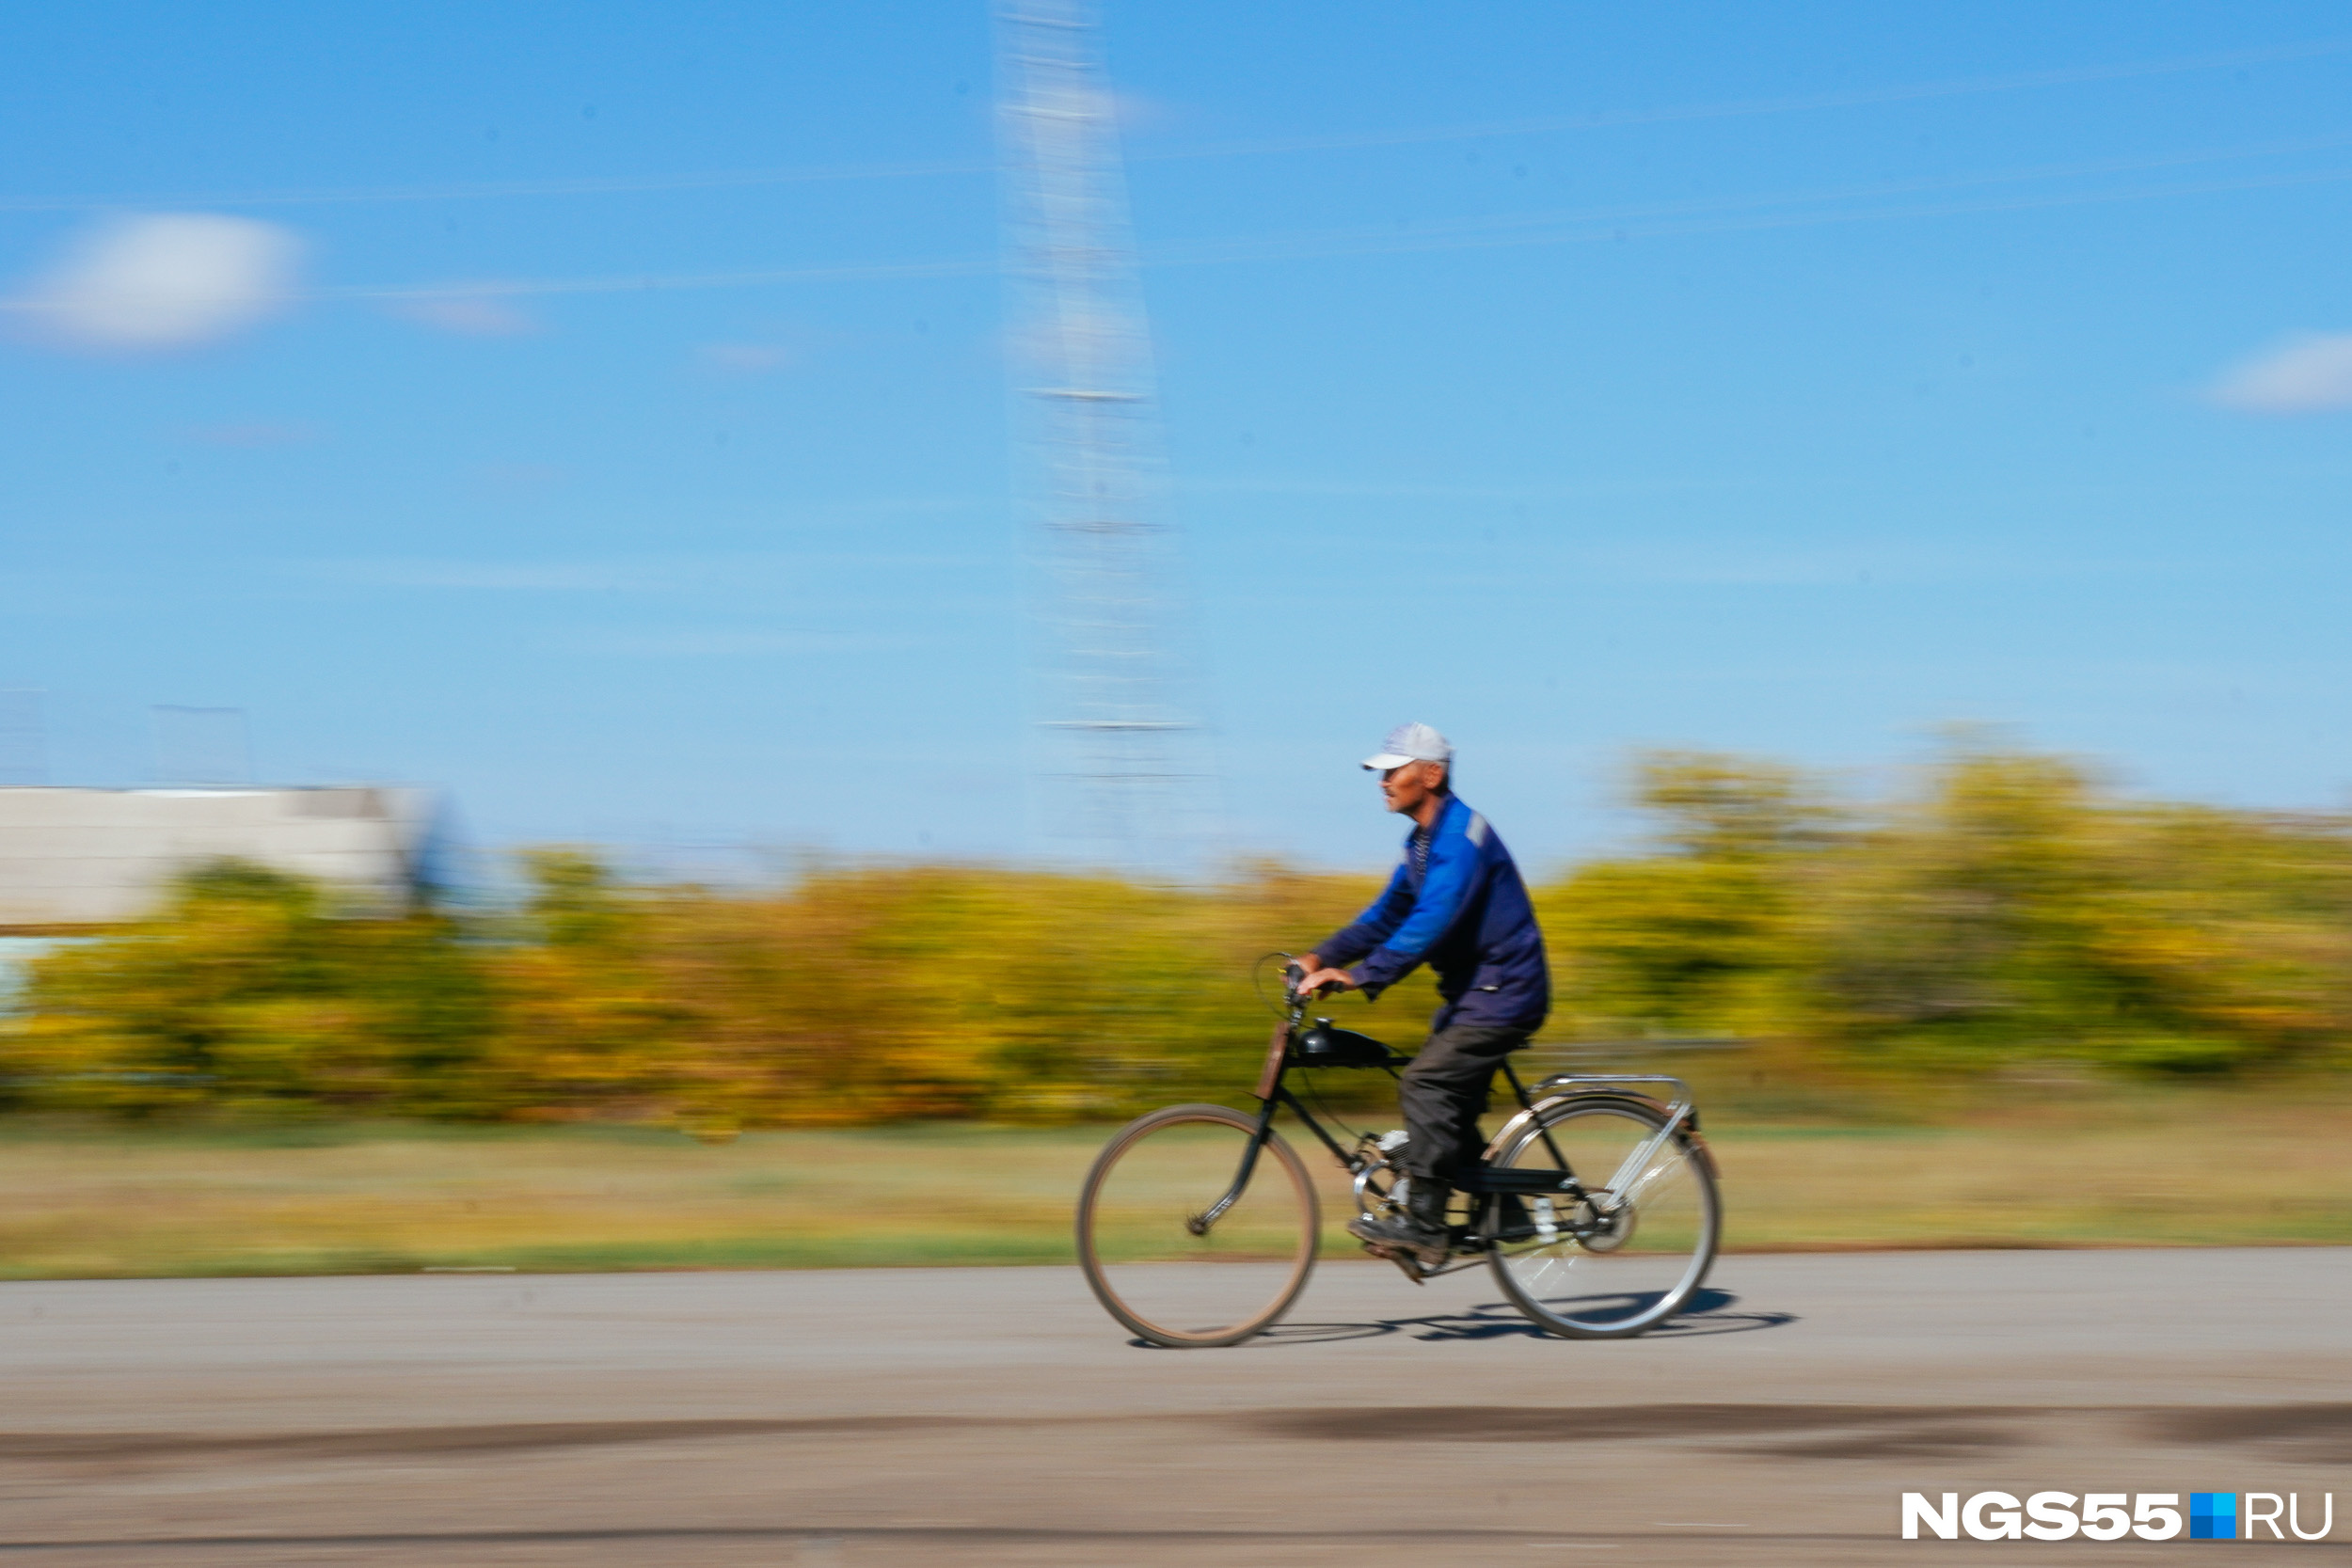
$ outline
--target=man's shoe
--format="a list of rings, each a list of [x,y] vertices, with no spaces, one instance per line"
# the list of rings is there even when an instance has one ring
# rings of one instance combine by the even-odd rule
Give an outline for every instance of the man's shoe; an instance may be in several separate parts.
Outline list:
[[[1432,1264],[1442,1263],[1450,1252],[1450,1236],[1442,1229],[1433,1229],[1417,1223],[1408,1216],[1375,1217],[1361,1215],[1348,1222],[1347,1231],[1376,1249],[1396,1249],[1408,1252]]]
[[[1405,1212],[1377,1217],[1362,1214],[1347,1223],[1349,1232],[1375,1248],[1404,1249],[1434,1266],[1443,1264],[1450,1255],[1452,1239],[1446,1220],[1449,1188],[1433,1180],[1414,1180],[1408,1185]]]

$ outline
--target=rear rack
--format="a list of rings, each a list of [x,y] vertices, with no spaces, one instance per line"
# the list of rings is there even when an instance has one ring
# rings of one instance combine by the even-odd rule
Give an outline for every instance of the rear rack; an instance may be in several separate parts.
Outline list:
[[[1666,1058],[1701,1059],[1748,1052],[1761,1041],[1745,1037],[1689,1036],[1603,1038],[1538,1039],[1514,1054],[1524,1071],[1536,1075],[1588,1070],[1613,1070],[1629,1064],[1664,1064]]]
[[[1585,1084],[1673,1084],[1676,1095],[1665,1109],[1665,1124],[1673,1130],[1688,1116],[1694,1130],[1698,1124],[1697,1108],[1692,1100],[1692,1086],[1669,1072],[1556,1072],[1546,1079],[1538,1079],[1529,1092],[1538,1096],[1564,1088],[1574,1093]]]

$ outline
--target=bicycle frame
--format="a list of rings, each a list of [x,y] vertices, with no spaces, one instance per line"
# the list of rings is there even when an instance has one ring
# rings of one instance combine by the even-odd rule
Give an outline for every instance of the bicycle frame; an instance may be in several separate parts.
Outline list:
[[[1187,1218],[1187,1228],[1195,1235],[1203,1235],[1246,1192],[1279,1109],[1288,1108],[1356,1180],[1359,1205],[1372,1164],[1336,1140],[1285,1083],[1290,1069],[1300,1065],[1294,1053],[1299,1027],[1305,1022],[1306,999],[1292,993],[1285,1022],[1274,1031],[1254,1095],[1263,1102],[1256,1128],[1245,1148],[1232,1186],[1206,1212]],[[1536,1102],[1506,1057],[1499,1062],[1520,1109],[1505,1125],[1504,1135],[1515,1130],[1536,1110]],[[1664,1129],[1640,1149],[1629,1168],[1639,1169],[1690,1111],[1688,1091],[1685,1087]],[[1540,1132],[1560,1171],[1567,1175],[1567,1186],[1548,1188],[1581,1199],[1587,1195],[1547,1129]],[[1554,1075],[1536,1085],[1538,1094],[1576,1077],[1592,1082],[1672,1082],[1641,1075]],[[1511,1189],[1486,1187],[1481,1172],[1474,1172],[1472,1184],[1461,1185],[1463,1190],[1480,1195]],[[1394,1059],[1385,1069],[1394,1074]]]
[[[1522,1071],[1507,1055],[1494,1059],[1515,1103],[1499,1104],[1499,1132],[1459,1157],[1467,1167],[1416,1180],[1424,1156],[1454,1150],[1404,1147],[1404,1134],[1369,1132],[1327,1107],[1321,1081],[1308,1069],[1343,1067],[1411,1077],[1410,1059],[1375,1038],[1308,1015],[1315,999],[1295,990],[1306,972],[1291,963],[1255,1088],[1255,1112],[1203,1102],[1170,1106],[1136,1117],[1105,1143],[1083,1182],[1075,1215],[1079,1259],[1089,1286],[1113,1318],[1151,1343],[1178,1347],[1235,1344],[1279,1321],[1304,1290],[1327,1235],[1330,1178],[1311,1174],[1295,1134],[1276,1127],[1286,1108],[1354,1182],[1351,1233],[1417,1284],[1470,1267],[1490,1267],[1507,1298],[1543,1331],[1572,1339],[1629,1338],[1687,1309],[1720,1247],[1722,1214],[1716,1164],[1705,1144],[1691,1086],[1663,1073]],[[1232,1271],[1198,1268],[1225,1261],[1263,1265]],[[1181,1261],[1186,1270],[1126,1267]]]

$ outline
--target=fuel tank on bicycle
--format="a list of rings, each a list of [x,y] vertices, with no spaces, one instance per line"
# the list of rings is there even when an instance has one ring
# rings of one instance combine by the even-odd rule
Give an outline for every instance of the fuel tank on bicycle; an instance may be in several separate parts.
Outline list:
[[[1294,1060],[1304,1067],[1378,1067],[1404,1060],[1383,1043],[1363,1034],[1332,1026],[1327,1020],[1318,1019],[1295,1037],[1293,1046]]]

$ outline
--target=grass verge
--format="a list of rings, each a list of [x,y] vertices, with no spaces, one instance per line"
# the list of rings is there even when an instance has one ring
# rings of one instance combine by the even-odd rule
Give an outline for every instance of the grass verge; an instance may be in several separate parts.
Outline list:
[[[644,1128],[451,1128],[405,1124],[320,1124],[129,1130],[24,1119],[0,1122],[0,1278],[351,1273],[508,1267],[523,1271],[1067,1262],[1072,1196],[1106,1129],[919,1125],[855,1131],[755,1133],[720,1146]],[[2352,1140],[2344,1139],[2342,1095],[2185,1090],[2049,1094],[1938,1124],[1854,1127],[1719,1116],[1708,1131],[1724,1168],[1729,1250],[2352,1243]],[[1333,1255],[1343,1255],[1344,1184],[1325,1184]],[[1322,1151],[1295,1138],[1313,1165]]]

